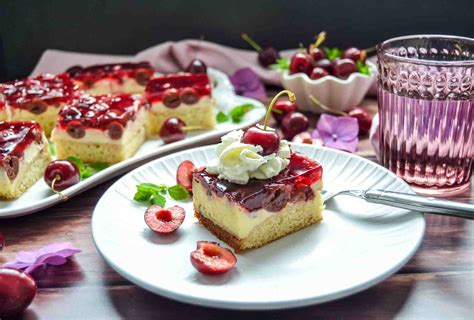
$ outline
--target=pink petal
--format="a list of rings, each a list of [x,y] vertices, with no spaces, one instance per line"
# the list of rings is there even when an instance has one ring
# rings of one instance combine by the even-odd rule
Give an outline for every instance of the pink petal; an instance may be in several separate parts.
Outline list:
[[[358,139],[357,137],[351,141],[343,141],[339,139],[335,141],[331,140],[332,141],[325,141],[325,146],[336,149],[350,152],[352,153],[356,151],[358,143]]]
[[[325,136],[332,136],[333,133],[335,133],[335,127],[338,117],[327,114],[321,114],[317,124],[317,129],[319,133],[322,137]]]
[[[40,257],[36,263],[56,265],[61,265],[66,263],[68,258],[57,255],[51,254],[49,255],[48,255]]]
[[[11,261],[13,262],[8,262],[2,265],[2,267],[7,268],[19,269],[23,269],[29,266],[31,264],[29,263],[22,262],[16,261]]]
[[[231,83],[233,84],[236,91],[243,91],[238,94],[256,99],[266,99],[266,94],[264,86],[258,75],[250,68],[243,68],[236,71],[230,78]]]
[[[28,263],[32,263],[36,260],[37,256],[37,252],[35,251],[21,251],[17,253],[16,258],[17,261],[20,261]]]
[[[339,139],[345,141],[351,141],[358,136],[359,130],[358,122],[356,118],[351,117],[347,116],[348,117],[338,117],[338,118],[333,127],[334,131]]]

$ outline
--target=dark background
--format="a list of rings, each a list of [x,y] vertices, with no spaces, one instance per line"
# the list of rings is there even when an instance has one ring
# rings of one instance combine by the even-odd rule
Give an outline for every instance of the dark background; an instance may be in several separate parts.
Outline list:
[[[365,48],[391,37],[408,34],[425,33],[453,34],[474,37],[474,0],[449,1],[445,0],[352,1],[252,0],[228,1],[224,0],[130,1],[123,0],[65,1],[52,1],[0,0],[0,81],[26,76],[30,73],[43,51],[48,48],[98,53],[131,54],[163,41],[203,37],[207,40],[242,48],[249,47],[240,37],[240,32],[247,32],[263,46],[271,44],[280,49],[297,47],[299,42],[308,43],[321,29],[328,32],[327,45],[346,47],[351,45]]]

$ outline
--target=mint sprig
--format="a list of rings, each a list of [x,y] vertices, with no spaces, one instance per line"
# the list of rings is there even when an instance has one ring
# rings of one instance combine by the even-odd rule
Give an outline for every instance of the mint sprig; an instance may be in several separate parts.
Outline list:
[[[288,59],[286,58],[281,58],[277,60],[275,64],[270,65],[270,68],[276,70],[282,71],[289,70],[290,64]]]
[[[331,61],[335,60],[337,58],[342,56],[342,53],[340,49],[336,47],[334,48],[323,47],[326,54],[327,59],[328,59]]]
[[[365,63],[359,60],[356,63],[356,64],[358,71],[359,72],[363,74],[370,75],[370,71],[369,66]]]
[[[189,198],[190,196],[189,192],[182,186],[178,184],[173,186],[169,186],[162,184],[157,185],[152,183],[143,183],[135,186],[137,190],[135,194],[133,199],[138,202],[145,203],[151,205],[158,205],[163,208],[165,207],[166,203],[166,192],[173,200],[184,200]]]
[[[221,123],[226,122],[229,120],[229,116],[228,116],[224,113],[223,112],[219,112],[216,116],[216,119],[217,123]]]
[[[75,156],[69,156],[68,160],[74,163],[75,163],[78,168],[80,175],[81,180],[84,180],[101,171],[108,167],[109,167],[109,165],[105,163],[100,163],[84,164],[82,160],[79,158]]]
[[[227,121],[231,119],[233,123],[240,123],[245,115],[245,114],[256,107],[252,104],[249,103],[241,105],[235,107],[230,111],[228,115],[227,115],[223,112],[219,112],[216,116],[216,120],[218,123],[222,123]]]

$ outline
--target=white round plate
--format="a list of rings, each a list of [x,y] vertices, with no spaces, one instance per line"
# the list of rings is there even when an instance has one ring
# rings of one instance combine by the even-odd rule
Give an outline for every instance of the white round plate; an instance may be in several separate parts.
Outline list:
[[[157,138],[146,141],[138,150],[134,156],[126,160],[111,166],[89,178],[63,191],[63,195],[70,197],[74,196],[88,189],[108,180],[113,177],[130,170],[150,160],[171,152],[182,149],[188,146],[207,141],[211,139],[215,139],[230,131],[237,129],[245,128],[254,124],[261,120],[265,115],[266,109],[261,102],[250,98],[239,96],[234,93],[234,88],[226,74],[216,69],[208,68],[208,73],[214,82],[214,86],[212,94],[216,102],[216,108],[215,113],[222,111],[227,113],[236,106],[247,103],[253,104],[256,108],[250,111],[245,115],[240,123],[233,123],[230,121],[222,123],[217,123],[214,129],[189,133],[186,139],[169,144],[164,144],[162,140]],[[63,201],[63,197],[52,192],[42,179],[40,179],[18,199],[10,201],[4,201],[0,200],[0,219],[20,216],[32,213],[54,205]]]
[[[191,200],[178,202],[168,199],[167,206],[178,204],[185,208],[186,216],[184,223],[176,233],[165,236],[154,234],[143,221],[146,207],[132,201],[136,184],[145,182],[175,184],[176,168],[182,160],[192,160],[196,166],[205,166],[214,156],[215,146],[207,146],[181,152],[156,160],[129,173],[112,185],[102,197],[95,208],[92,220],[92,232],[98,250],[109,264],[123,276],[132,282],[159,295],[191,304],[230,309],[280,309],[307,305],[329,301],[349,295],[367,288],[381,281],[401,268],[416,251],[423,237],[425,222],[422,214],[368,203],[346,196],[336,197],[327,204],[322,223],[312,226],[257,249],[237,254],[237,267],[226,274],[218,276],[207,276],[196,271],[190,263],[190,252],[195,250],[197,240],[220,241],[199,224],[193,216],[193,206]],[[376,188],[412,193],[409,186],[386,169],[370,161],[348,153],[307,145],[293,145],[293,149],[301,152],[320,162],[323,166],[323,181],[325,190],[345,188],[360,189]]]

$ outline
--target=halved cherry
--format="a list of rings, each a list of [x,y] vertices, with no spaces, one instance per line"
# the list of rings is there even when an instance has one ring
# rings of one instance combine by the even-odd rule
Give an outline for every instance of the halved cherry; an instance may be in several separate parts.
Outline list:
[[[222,247],[216,242],[204,241],[198,241],[196,250],[191,252],[190,257],[192,265],[200,272],[206,274],[212,275],[221,274],[226,272],[233,268],[237,262],[236,258],[232,251],[226,248]]]
[[[184,89],[183,89],[180,95],[181,101],[185,104],[189,105],[194,104],[199,100],[199,97],[195,89],[191,88],[186,88]]]
[[[108,129],[108,134],[111,139],[116,140],[120,139],[122,136],[124,131],[124,127],[120,122],[116,121],[113,121],[109,124]]]
[[[149,81],[151,76],[150,72],[146,69],[137,69],[135,73],[135,80],[136,80],[138,84],[145,86],[147,85]]]
[[[86,133],[84,127],[80,121],[74,120],[69,122],[66,128],[67,133],[72,137],[78,139],[79,139],[85,136]]]
[[[47,109],[47,104],[43,101],[38,100],[30,103],[26,106],[26,109],[30,112],[36,115],[38,115],[44,113]]]
[[[178,206],[174,206],[166,209],[164,209],[158,205],[152,205],[146,210],[144,218],[146,223],[151,230],[157,233],[162,234],[168,234],[173,232],[179,228],[183,222],[185,218],[185,211],[182,207]]]
[[[173,88],[167,90],[163,93],[163,97],[162,100],[164,105],[169,108],[174,108],[178,107],[181,103],[181,99],[179,94],[177,90]]]
[[[14,180],[17,176],[19,172],[19,168],[20,162],[19,158],[17,156],[11,155],[13,156],[6,156],[3,161],[3,166],[5,171],[7,175],[10,180]]]
[[[186,188],[188,192],[192,193],[192,185],[193,173],[195,169],[195,168],[194,164],[190,161],[188,160],[184,160],[186,161],[181,162],[177,170],[176,177],[177,183],[181,185]]]

